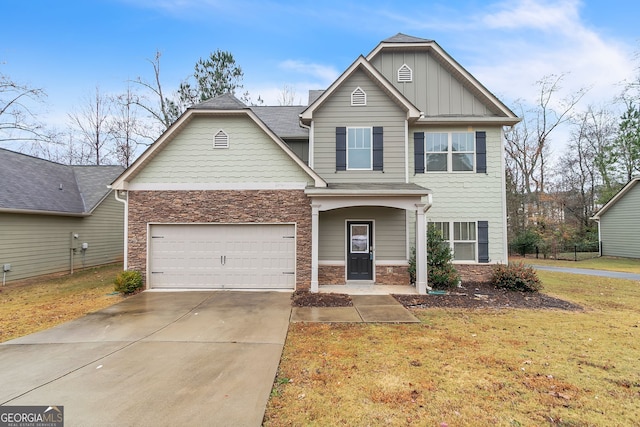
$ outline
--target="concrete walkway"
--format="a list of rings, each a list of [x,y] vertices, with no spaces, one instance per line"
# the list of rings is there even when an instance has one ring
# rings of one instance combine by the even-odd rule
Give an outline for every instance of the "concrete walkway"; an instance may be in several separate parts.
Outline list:
[[[290,292],[144,292],[108,308],[50,329],[0,344],[0,405],[64,405],[65,426],[173,426],[177,425],[260,426],[278,367],[290,319],[291,305]]]
[[[360,322],[383,323],[419,323],[421,322],[394,298],[390,295],[351,295],[353,307],[295,307],[292,309],[291,322],[337,322],[356,323]]]
[[[623,279],[640,281],[640,274],[613,271],[578,268],[548,266],[529,264],[536,269],[541,270],[574,274],[590,275],[595,276]]]

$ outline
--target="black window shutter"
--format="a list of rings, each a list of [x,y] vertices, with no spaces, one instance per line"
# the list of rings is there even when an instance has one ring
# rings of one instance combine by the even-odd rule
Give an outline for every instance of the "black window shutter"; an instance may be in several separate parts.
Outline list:
[[[477,225],[478,229],[478,259],[479,263],[489,263],[489,250],[488,227],[488,221],[478,221]]]
[[[346,171],[346,127],[336,127],[336,171]]]
[[[383,171],[383,127],[373,127],[373,171]]]
[[[414,132],[414,163],[415,173],[425,173],[425,159],[424,152],[425,148],[424,143],[424,132]]]
[[[486,150],[486,131],[477,131],[476,134],[476,173],[487,173]]]

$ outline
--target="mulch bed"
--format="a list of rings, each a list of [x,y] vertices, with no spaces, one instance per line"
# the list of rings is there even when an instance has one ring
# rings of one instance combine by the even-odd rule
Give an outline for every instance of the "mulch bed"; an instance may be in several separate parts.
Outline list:
[[[487,283],[465,283],[462,287],[452,290],[446,295],[403,295],[393,294],[394,298],[407,308],[465,308],[469,309],[484,308],[496,309],[515,308],[538,309],[555,309],[573,311],[584,310],[581,306],[541,293],[521,292],[499,289]],[[292,297],[292,305],[298,307],[337,307],[352,306],[350,295],[334,293],[312,293],[304,291],[296,291]]]

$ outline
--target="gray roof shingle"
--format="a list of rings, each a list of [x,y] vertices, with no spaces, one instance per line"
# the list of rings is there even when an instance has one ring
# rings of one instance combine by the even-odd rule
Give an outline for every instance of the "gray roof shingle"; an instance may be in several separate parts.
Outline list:
[[[0,148],[0,209],[42,211],[78,214],[91,212],[110,190],[106,187],[121,174],[124,168],[120,166],[68,166]]]
[[[231,93],[226,93],[190,107],[190,108],[195,109],[222,110],[237,110],[244,109],[248,108],[243,102],[238,99]]]
[[[397,34],[382,41],[388,43],[416,43],[433,42],[433,40],[425,39],[407,35],[402,33]]]
[[[278,137],[286,139],[308,139],[308,129],[304,128],[299,125],[299,115],[307,106],[254,106],[250,108]]]

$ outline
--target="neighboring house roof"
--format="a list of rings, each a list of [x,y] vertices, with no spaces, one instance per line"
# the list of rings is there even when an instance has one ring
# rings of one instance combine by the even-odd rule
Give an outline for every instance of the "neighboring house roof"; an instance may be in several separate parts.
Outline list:
[[[69,166],[34,157],[4,149],[0,149],[0,181],[3,185],[0,189],[0,211],[78,215],[89,214],[104,198],[110,191],[107,185],[125,169],[120,166]]]
[[[466,85],[472,93],[488,105],[492,106],[496,113],[499,113],[501,117],[491,118],[483,118],[483,121],[492,120],[509,125],[513,125],[519,122],[521,119],[517,117],[514,112],[495,96],[433,40],[423,39],[399,33],[382,41],[366,56],[366,60],[370,61],[379,54],[382,50],[389,49],[407,48],[410,44],[412,49],[415,48],[428,50],[431,54],[447,68],[452,75],[459,79],[459,81]],[[423,117],[419,120],[435,124],[445,124],[459,121],[460,118],[453,116],[449,117],[437,116],[432,117]],[[468,121],[466,117],[463,120]]]
[[[407,118],[418,119],[421,115],[420,111],[396,88],[377,70],[361,55],[337,80],[335,80],[329,88],[303,111],[300,116],[303,122],[309,123],[313,117],[313,112],[323,104],[331,95],[345,81],[358,70],[362,70],[397,104],[407,112]]]
[[[112,188],[119,190],[127,190],[128,182],[132,179],[161,151],[163,147],[175,137],[179,132],[193,117],[200,116],[233,115],[246,115],[252,120],[299,166],[314,180],[315,186],[320,187],[326,186],[326,182],[312,169],[301,160],[281,138],[278,134],[265,123],[252,108],[247,106],[231,94],[225,94],[191,107],[158,138],[132,165],[113,181]],[[271,123],[276,125],[278,117],[276,113]],[[290,113],[283,110],[281,115]]]
[[[591,218],[595,220],[600,220],[603,214],[604,214],[622,198],[636,185],[640,182],[640,176],[636,176],[638,177],[634,177],[613,197]]]
[[[299,115],[307,106],[252,106],[251,109],[275,134],[284,139],[307,139],[309,135],[308,129],[299,125]]]

